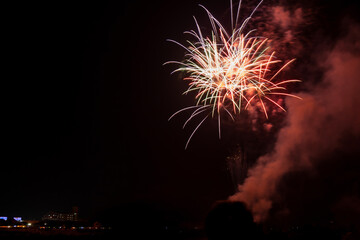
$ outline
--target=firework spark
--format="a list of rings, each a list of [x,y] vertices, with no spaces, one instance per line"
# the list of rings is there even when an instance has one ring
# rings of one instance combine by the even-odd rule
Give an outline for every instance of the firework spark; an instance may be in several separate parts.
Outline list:
[[[238,28],[238,22],[241,4],[241,1],[239,2],[234,23],[233,4],[230,0],[231,12],[231,33],[229,34],[222,25],[204,6],[200,5],[207,13],[212,27],[211,37],[204,37],[200,29],[200,27],[195,17],[194,18],[197,29],[185,32],[193,37],[196,41],[187,41],[187,47],[173,40],[168,40],[179,45],[187,51],[184,62],[174,61],[167,62],[164,64],[174,63],[180,66],[173,72],[185,72],[186,77],[183,79],[189,82],[189,88],[183,93],[196,92],[196,101],[195,105],[181,109],[172,115],[169,120],[179,113],[190,109],[194,110],[184,125],[184,128],[188,122],[198,115],[204,112],[208,113],[197,126],[190,136],[185,147],[186,149],[193,135],[203,122],[210,116],[218,118],[219,139],[221,135],[220,126],[221,119],[219,114],[223,111],[227,114],[234,120],[234,115],[240,113],[242,109],[245,110],[250,106],[259,103],[267,119],[268,115],[264,101],[268,101],[284,111],[284,107],[271,98],[272,95],[290,96],[300,98],[294,95],[286,93],[285,85],[291,82],[299,82],[300,80],[292,80],[274,81],[279,73],[296,59],[293,59],[282,65],[278,70],[274,71],[274,66],[277,66],[282,61],[275,58],[275,52],[271,52],[267,45],[268,39],[260,36],[252,36],[255,30],[244,33],[244,29],[254,13],[263,1],[259,3],[249,16],[242,23]]]

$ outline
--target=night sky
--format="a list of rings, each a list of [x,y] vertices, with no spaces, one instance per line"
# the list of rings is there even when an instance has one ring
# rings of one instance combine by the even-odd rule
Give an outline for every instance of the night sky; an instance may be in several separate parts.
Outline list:
[[[209,28],[207,16],[197,4],[203,4],[219,19],[228,21],[229,3],[222,1],[130,1],[126,4],[122,1],[46,1],[35,3],[29,2],[8,4],[2,7],[3,37],[7,40],[3,47],[3,111],[2,139],[0,215],[39,218],[48,211],[70,211],[72,206],[79,206],[81,218],[94,218],[114,209],[120,211],[130,205],[143,206],[188,221],[202,221],[216,201],[227,199],[236,192],[226,160],[241,143],[245,146],[253,164],[258,157],[272,151],[277,142],[276,137],[297,112],[290,115],[288,121],[284,113],[274,118],[274,132],[264,135],[253,133],[246,123],[242,127],[224,123],[222,140],[217,139],[217,121],[208,121],[195,134],[187,150],[183,148],[195,125],[183,130],[182,125],[187,118],[186,114],[178,116],[168,123],[168,118],[179,109],[194,104],[193,97],[181,95],[187,86],[179,74],[169,75],[177,66],[162,64],[168,60],[183,60],[184,50],[165,39],[173,39],[184,44],[187,38],[182,32],[196,28],[192,15]],[[255,23],[264,15],[268,17],[271,6],[283,5],[290,9],[303,8],[303,21],[287,47],[294,49],[287,58],[298,58],[289,74],[304,81],[292,91],[311,95],[315,86],[326,85],[327,67],[319,64],[321,58],[337,47],[340,40],[356,31],[347,47],[354,47],[353,54],[359,53],[359,5],[346,1],[266,1],[255,15]],[[326,188],[327,179],[333,179],[332,186],[341,187],[348,186],[353,197],[360,200],[358,152],[360,118],[356,114],[360,103],[357,97],[354,101],[354,129],[345,129],[350,138],[339,133],[336,137],[348,139],[348,144],[328,144],[335,153],[308,155],[314,158],[329,159],[327,165],[322,161],[314,167],[321,178],[306,169],[288,172],[278,187],[286,196],[275,204],[275,209],[287,204],[287,209],[299,209],[298,194],[287,191],[290,182],[300,186],[308,186],[315,182],[315,186],[309,191],[302,190],[302,194],[321,195],[316,199],[341,199],[343,192],[316,191]],[[340,169],[330,168],[339,158],[344,159]],[[335,183],[342,175],[353,176],[344,180],[344,186]],[[254,6],[257,2],[243,1],[244,5]],[[319,144],[327,146],[327,138]],[[295,148],[297,155],[305,151]]]

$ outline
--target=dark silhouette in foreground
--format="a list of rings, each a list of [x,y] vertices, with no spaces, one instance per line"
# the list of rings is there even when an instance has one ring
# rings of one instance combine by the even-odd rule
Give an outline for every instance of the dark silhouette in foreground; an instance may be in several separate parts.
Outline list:
[[[252,215],[246,208],[244,204],[240,202],[223,202],[218,204],[211,210],[206,219],[205,226],[206,233],[209,240],[229,240],[236,239],[241,240],[252,239],[262,239],[262,235],[260,230],[254,222]]]

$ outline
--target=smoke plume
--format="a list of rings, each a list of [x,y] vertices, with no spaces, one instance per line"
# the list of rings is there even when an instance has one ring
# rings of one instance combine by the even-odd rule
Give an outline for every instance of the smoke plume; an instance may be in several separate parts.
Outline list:
[[[288,109],[286,126],[280,130],[273,151],[259,158],[255,166],[249,170],[247,179],[240,185],[236,194],[230,197],[231,200],[244,202],[252,212],[256,221],[260,222],[265,220],[272,215],[280,214],[287,216],[299,217],[300,213],[312,218],[311,214],[321,215],[325,218],[341,218],[343,212],[349,211],[356,217],[360,216],[360,211],[358,207],[353,210],[345,209],[360,202],[359,191],[360,178],[358,172],[359,166],[360,120],[360,27],[350,27],[348,35],[338,41],[332,50],[318,58],[318,67],[324,69],[323,80],[307,92],[297,94],[302,100],[288,98],[285,103]]]

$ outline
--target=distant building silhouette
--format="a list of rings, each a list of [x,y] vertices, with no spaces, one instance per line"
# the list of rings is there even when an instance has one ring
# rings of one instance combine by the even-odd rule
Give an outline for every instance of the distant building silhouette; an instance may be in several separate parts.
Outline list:
[[[79,219],[78,218],[79,212],[79,208],[77,206],[73,206],[72,211],[74,217],[74,221],[78,221]]]
[[[70,213],[58,212],[52,211],[46,214],[42,217],[42,220],[55,221],[78,221],[78,206],[77,208],[76,206],[72,208],[72,212]]]

